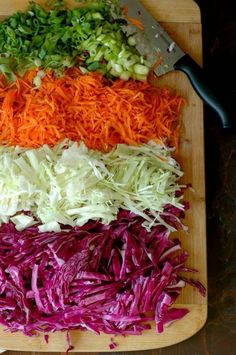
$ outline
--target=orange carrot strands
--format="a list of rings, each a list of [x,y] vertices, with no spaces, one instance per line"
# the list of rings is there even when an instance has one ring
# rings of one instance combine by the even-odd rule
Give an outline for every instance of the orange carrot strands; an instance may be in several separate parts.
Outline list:
[[[109,82],[98,73],[82,74],[78,69],[74,68],[68,70],[62,78],[56,78],[51,71],[47,72],[39,89],[35,89],[31,81],[35,73],[28,73],[24,79],[17,79],[16,84],[8,87],[0,79],[0,143],[25,147],[38,147],[44,144],[53,146],[63,139],[68,138],[75,141],[83,140],[89,148],[107,151],[120,143],[138,145],[153,140],[166,139],[167,143],[173,146],[177,146],[179,141],[180,117],[185,101],[181,96],[172,94],[166,89],[155,88],[146,82],[116,80],[115,82]]]
[[[124,5],[123,8],[123,13],[125,17],[128,21],[128,22],[132,24],[139,29],[143,31],[144,30],[144,26],[142,22],[138,19],[136,18],[130,17],[128,13],[129,13],[128,5]]]
[[[160,65],[163,63],[163,59],[160,54],[160,52],[158,52],[157,55],[157,59],[155,63],[153,65],[151,69],[150,73],[152,72],[156,72],[155,71],[159,66]]]

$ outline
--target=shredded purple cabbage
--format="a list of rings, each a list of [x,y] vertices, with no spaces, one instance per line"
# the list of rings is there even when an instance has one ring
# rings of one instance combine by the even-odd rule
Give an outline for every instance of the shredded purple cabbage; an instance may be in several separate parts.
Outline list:
[[[150,329],[150,321],[155,320],[157,333],[163,332],[164,325],[183,317],[188,311],[184,309],[170,308],[187,282],[196,287],[203,293],[205,289],[199,281],[187,280],[180,275],[184,272],[194,271],[185,266],[189,254],[182,249],[179,240],[169,240],[169,233],[165,227],[157,226],[149,233],[142,225],[144,220],[127,211],[120,211],[117,220],[109,225],[103,225],[98,222],[90,222],[82,227],[66,228],[60,233],[49,232],[40,234],[37,227],[31,227],[21,232],[17,231],[12,223],[2,225],[0,229],[0,323],[12,332],[21,331],[26,335],[31,336],[38,332],[68,331],[73,329],[90,330],[98,334],[102,332],[110,334],[141,334],[143,330]],[[179,218],[180,211],[172,211]],[[167,210],[166,219],[171,211]]]
[[[110,350],[115,350],[113,349],[117,348],[117,343],[115,343],[114,341],[110,343],[109,346]]]

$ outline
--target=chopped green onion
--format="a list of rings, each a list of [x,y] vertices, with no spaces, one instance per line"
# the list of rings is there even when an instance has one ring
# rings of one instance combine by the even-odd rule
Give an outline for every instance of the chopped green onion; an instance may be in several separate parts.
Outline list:
[[[135,46],[136,44],[136,39],[132,36],[128,38],[128,44],[131,46]]]
[[[126,80],[126,81],[130,79],[131,75],[131,73],[127,71],[123,71],[120,76],[120,79],[125,80]]]
[[[39,88],[41,86],[41,82],[42,82],[40,77],[38,75],[34,77],[36,78],[33,79],[33,83],[35,87],[35,88]]]
[[[42,63],[42,61],[38,58],[36,58],[34,62],[34,64],[38,67],[40,67]]]
[[[143,65],[137,64],[134,65],[134,70],[135,74],[137,74],[147,76],[149,72],[149,68]]]
[[[67,9],[63,1],[59,0],[55,2],[51,2],[52,9],[49,11],[45,10],[42,6],[34,2],[30,3],[28,11],[24,12],[19,12],[0,22],[0,71],[10,80],[15,80],[15,74],[24,75],[27,70],[33,68],[52,69],[63,73],[63,69],[75,65],[77,57],[84,57],[88,70],[96,70],[102,68],[103,74],[126,77],[128,76],[121,73],[128,71],[131,78],[137,78],[137,75],[147,76],[151,65],[140,56],[134,47],[136,43],[134,36],[126,38],[122,30],[122,23],[113,19],[112,15],[113,0],[110,7],[107,1],[92,1],[84,2],[85,6],[79,8]]]

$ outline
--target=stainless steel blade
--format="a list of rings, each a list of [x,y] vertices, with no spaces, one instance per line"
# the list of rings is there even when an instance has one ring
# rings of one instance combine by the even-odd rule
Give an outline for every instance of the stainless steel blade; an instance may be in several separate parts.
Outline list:
[[[119,2],[121,7],[128,5],[128,16],[132,18],[138,19],[142,23],[144,30],[139,29],[129,21],[125,18],[124,14],[122,17],[128,21],[128,26],[123,26],[123,30],[128,36],[133,35],[135,38],[137,43],[136,47],[140,54],[146,58],[149,62],[153,64],[157,62],[159,56],[162,60],[155,70],[155,73],[160,76],[170,71],[174,70],[174,65],[179,59],[186,54],[178,47],[174,41],[161,26],[152,16],[145,8],[140,1],[128,0],[120,0]]]

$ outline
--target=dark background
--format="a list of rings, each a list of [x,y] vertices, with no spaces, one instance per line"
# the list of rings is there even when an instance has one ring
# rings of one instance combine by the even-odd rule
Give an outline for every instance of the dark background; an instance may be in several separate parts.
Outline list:
[[[144,352],[141,354],[150,355],[236,355],[236,137],[235,128],[227,131],[222,131],[219,126],[216,114],[209,109],[205,107],[205,129],[207,216],[208,262],[209,300],[208,320],[203,329],[189,340],[168,348]],[[201,9],[203,28],[203,42],[204,66],[230,113],[233,125],[236,118],[236,0],[196,0]],[[9,352],[16,355],[22,353]]]
[[[200,332],[185,342],[159,351],[155,351],[155,355],[220,355],[224,354],[231,355],[236,354],[236,132],[235,128],[236,114],[236,0],[196,0],[201,9],[203,29],[203,42],[204,68],[208,73],[216,89],[219,93],[231,117],[233,128],[224,132],[219,126],[216,113],[205,107],[205,133],[207,218],[208,262],[209,301],[208,318],[206,325]]]

